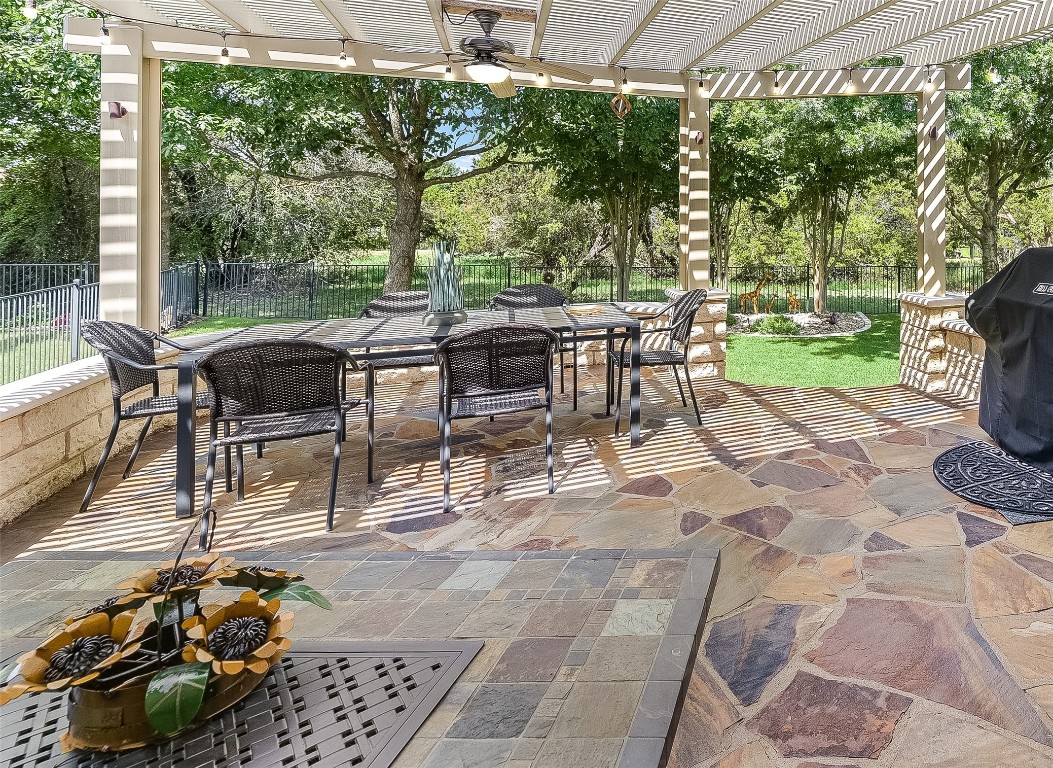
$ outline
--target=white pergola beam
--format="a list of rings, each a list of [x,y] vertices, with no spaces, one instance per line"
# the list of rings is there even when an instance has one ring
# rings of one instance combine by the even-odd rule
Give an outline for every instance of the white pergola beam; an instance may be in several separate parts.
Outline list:
[[[534,32],[529,50],[529,57],[535,57],[539,56],[540,50],[546,30],[552,4],[552,0],[539,0],[537,7],[537,18],[534,28]]]
[[[373,44],[354,42],[347,45],[348,66],[342,69],[336,61],[341,49],[339,40],[281,39],[241,36],[227,42],[233,64],[342,73],[387,76],[416,65],[431,65],[412,74],[413,78],[444,79],[446,61],[435,54],[389,50]],[[780,73],[781,94],[774,93],[772,72],[737,72],[715,75],[707,79],[712,99],[806,98],[848,94],[846,71],[797,71]],[[148,24],[129,24],[143,29],[143,57],[156,59],[217,63],[222,43],[213,32]],[[856,89],[851,95],[878,95],[894,93],[916,93],[923,88],[929,71],[924,67],[895,67],[854,70],[852,80]],[[634,95],[685,98],[690,87],[697,88],[698,79],[676,72],[630,68],[627,74]],[[618,67],[574,66],[595,78],[588,85],[552,78],[552,88],[614,93],[620,89],[621,71]],[[98,37],[99,20],[94,18],[67,18],[65,47],[76,52],[100,53]],[[948,67],[947,90],[968,89],[970,74],[967,64]],[[513,72],[516,86],[537,87],[533,71]],[[472,83],[460,66],[453,67],[453,79]]]
[[[948,3],[937,0],[931,0],[928,6],[909,16],[897,19],[896,23],[884,24],[877,30],[854,42],[837,53],[829,55],[817,61],[818,68],[838,68],[847,67],[891,53],[903,47],[948,30],[953,27],[990,11],[1020,1],[1016,0],[972,0]],[[913,63],[939,63],[926,61]]]
[[[988,19],[958,34],[912,47],[907,55],[916,61],[942,61],[966,57],[983,50],[1016,41],[1034,39],[1053,32],[1053,0],[1044,0],[1028,7],[1022,7],[1006,13],[994,14]]]
[[[277,35],[278,31],[268,22],[248,7],[239,2],[222,2],[222,0],[196,0],[197,4],[228,23],[235,29],[242,33],[248,34]]]
[[[665,7],[667,0],[639,0],[629,18],[623,22],[607,49],[607,61],[612,64],[617,64],[658,13]]]
[[[364,39],[365,34],[357,21],[351,14],[346,4],[340,3],[333,0],[312,0],[312,2],[319,11],[342,36],[350,40]]]
[[[841,2],[820,16],[814,24],[805,25],[797,29],[790,35],[765,47],[747,59],[743,68],[750,70],[762,70],[771,68],[798,54],[895,5],[901,0],[861,0],[855,3]]]
[[[443,19],[443,13],[442,0],[427,0],[428,7],[436,33],[443,50],[448,51],[452,50],[450,39]]]
[[[675,61],[676,66],[685,70],[691,69],[704,62],[706,58],[726,44],[780,5],[785,0],[744,0],[737,3],[714,24],[706,33],[680,52]]]

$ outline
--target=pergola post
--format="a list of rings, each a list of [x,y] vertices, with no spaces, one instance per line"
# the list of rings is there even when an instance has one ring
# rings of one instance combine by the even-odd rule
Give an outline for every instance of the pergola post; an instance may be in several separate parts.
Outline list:
[[[160,171],[161,59],[143,57],[142,30],[133,26],[111,26],[108,44],[101,46],[100,205],[99,254],[100,262],[100,318],[130,323],[154,330],[159,330],[161,188]],[[111,116],[110,103],[117,103],[116,112]]]
[[[946,290],[946,113],[945,69],[933,68],[928,82],[918,96],[917,142],[918,252],[917,291],[929,296],[943,296]]]
[[[680,283],[683,289],[710,288],[710,179],[709,158],[710,126],[710,99],[702,93],[697,81],[689,81],[686,98],[680,99],[680,184],[679,207]]]

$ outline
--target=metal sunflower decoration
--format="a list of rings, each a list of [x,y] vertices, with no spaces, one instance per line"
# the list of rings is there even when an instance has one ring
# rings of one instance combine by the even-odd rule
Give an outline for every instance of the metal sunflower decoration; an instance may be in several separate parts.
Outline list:
[[[0,672],[0,705],[28,693],[70,690],[70,732],[61,738],[64,748],[119,750],[133,748],[180,731],[195,723],[200,711],[203,720],[230,706],[261,682],[268,671],[292,646],[287,635],[293,624],[292,612],[279,613],[283,601],[308,601],[328,610],[331,606],[322,595],[304,583],[302,575],[264,565],[234,567],[233,558],[210,555],[177,559],[137,573],[120,585],[127,590],[66,621],[47,641]],[[114,718],[113,729],[98,728],[98,708],[112,707],[119,700],[141,714]],[[233,601],[198,605],[202,589],[241,588]]]

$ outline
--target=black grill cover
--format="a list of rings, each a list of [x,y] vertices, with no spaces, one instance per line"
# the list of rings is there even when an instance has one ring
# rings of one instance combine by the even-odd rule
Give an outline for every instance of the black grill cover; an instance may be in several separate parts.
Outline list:
[[[979,421],[981,427],[1009,454],[1053,474],[1053,248],[1027,249],[967,299],[966,320],[987,343],[981,382]]]

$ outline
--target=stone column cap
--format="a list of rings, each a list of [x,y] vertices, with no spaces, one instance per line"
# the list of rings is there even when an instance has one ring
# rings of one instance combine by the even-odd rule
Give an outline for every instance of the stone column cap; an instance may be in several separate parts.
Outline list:
[[[910,292],[904,292],[899,294],[899,301],[903,303],[932,308],[964,307],[967,297],[963,295],[930,296],[922,293]]]

